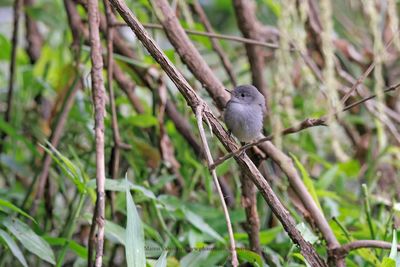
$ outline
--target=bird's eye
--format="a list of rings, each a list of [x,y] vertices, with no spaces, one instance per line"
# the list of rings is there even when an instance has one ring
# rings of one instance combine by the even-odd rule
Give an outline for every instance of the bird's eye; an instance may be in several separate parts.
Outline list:
[[[243,94],[242,92],[241,97],[245,97],[244,92]]]

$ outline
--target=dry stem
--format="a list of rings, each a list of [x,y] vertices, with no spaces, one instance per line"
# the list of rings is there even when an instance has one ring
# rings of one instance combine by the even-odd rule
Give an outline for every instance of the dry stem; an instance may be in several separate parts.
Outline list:
[[[233,266],[238,266],[238,261],[236,251],[236,247],[233,232],[232,226],[229,215],[229,212],[225,202],[224,196],[219,183],[215,169],[210,169],[210,171],[214,181],[223,210],[228,230],[229,240],[230,242],[231,262]],[[204,149],[208,165],[210,167],[213,163],[213,159],[208,145],[203,126],[202,122],[203,118],[202,114],[204,106],[203,108],[200,104],[196,109],[196,115],[197,123]]]

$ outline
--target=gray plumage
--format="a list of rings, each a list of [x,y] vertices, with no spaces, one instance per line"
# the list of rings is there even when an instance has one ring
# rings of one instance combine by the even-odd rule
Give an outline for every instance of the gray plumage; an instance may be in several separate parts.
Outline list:
[[[251,85],[243,85],[236,87],[231,93],[231,97],[226,106],[224,114],[224,120],[229,131],[242,142],[250,142],[260,138],[263,125],[263,119],[266,112],[265,101],[264,97],[257,89],[257,88]]]

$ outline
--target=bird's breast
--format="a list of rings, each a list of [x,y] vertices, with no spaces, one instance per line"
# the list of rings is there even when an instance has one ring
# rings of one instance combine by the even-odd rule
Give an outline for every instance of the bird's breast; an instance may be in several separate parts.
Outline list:
[[[261,107],[257,105],[249,105],[233,102],[229,102],[226,109],[224,117],[225,117],[225,122],[228,128],[240,141],[244,142],[248,142],[252,141],[257,138],[260,134],[262,129],[263,123],[263,113]]]

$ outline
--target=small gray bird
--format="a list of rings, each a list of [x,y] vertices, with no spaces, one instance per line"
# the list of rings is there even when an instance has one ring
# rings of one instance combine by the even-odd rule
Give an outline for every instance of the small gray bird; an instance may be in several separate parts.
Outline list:
[[[264,96],[257,90],[257,88],[251,85],[242,85],[237,87],[232,91],[227,91],[231,94],[231,98],[227,103],[224,114],[224,119],[228,130],[242,142],[246,142],[246,143],[254,141],[260,138],[263,126],[263,119],[266,113],[265,100]]]

